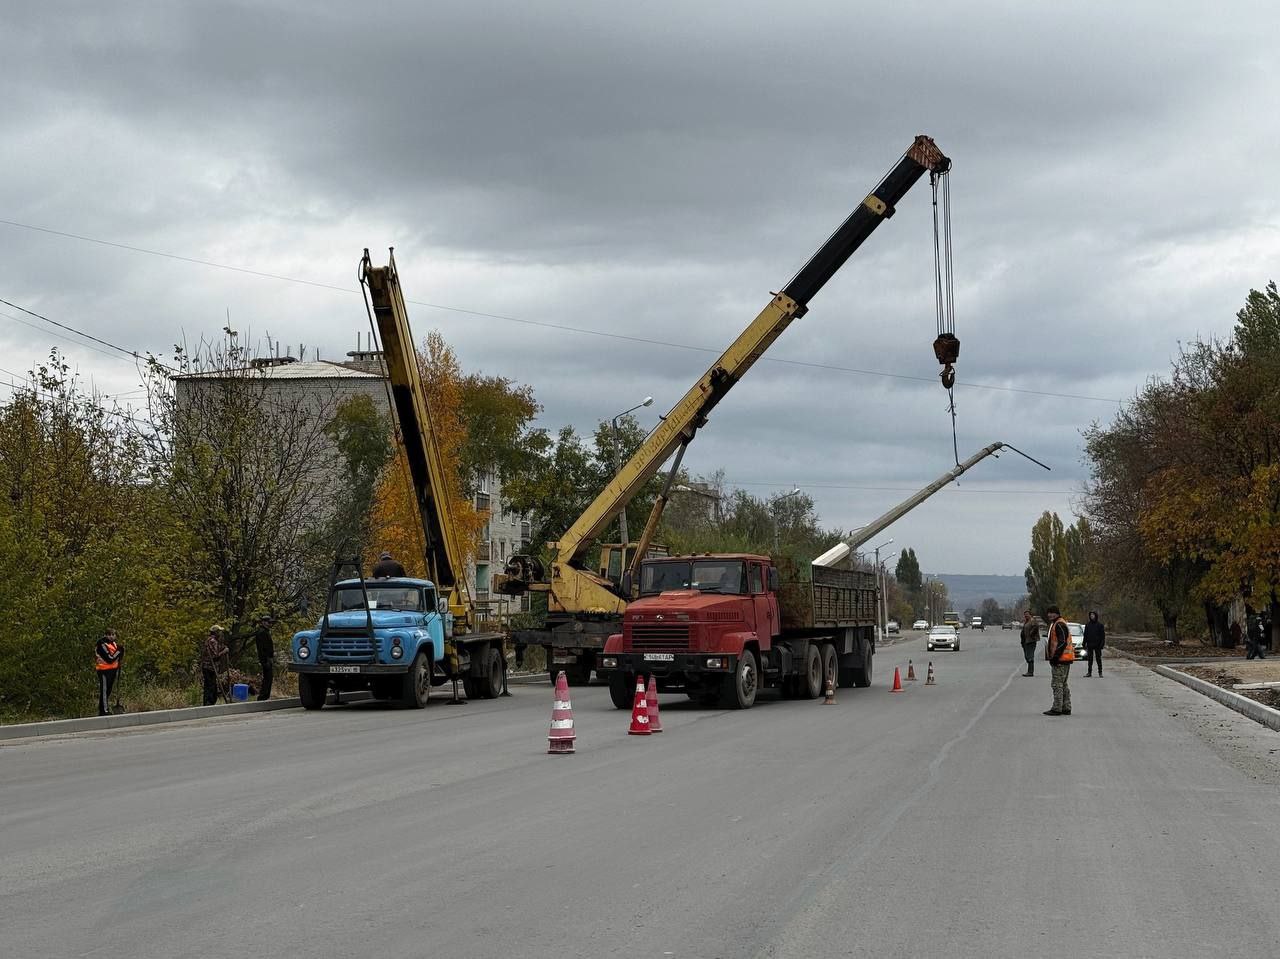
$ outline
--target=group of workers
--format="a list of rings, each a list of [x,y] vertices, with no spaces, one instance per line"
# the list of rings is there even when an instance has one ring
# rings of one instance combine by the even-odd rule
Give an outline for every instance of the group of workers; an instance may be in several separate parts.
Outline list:
[[[230,700],[229,648],[226,644],[226,628],[214,624],[200,645],[198,659],[202,680],[202,705],[214,705],[220,696]],[[98,686],[98,716],[111,715],[110,697],[121,673],[124,656],[124,647],[115,630],[108,627],[95,645],[95,668]],[[274,678],[275,650],[271,630],[275,620],[269,615],[256,617],[252,635],[261,671],[261,680],[257,700],[262,701],[270,699]],[[372,570],[373,578],[405,577],[404,567],[384,550]]]
[[[1053,704],[1044,714],[1050,716],[1072,715],[1072,705],[1069,684],[1070,665],[1075,661],[1075,649],[1068,624],[1061,616],[1059,607],[1051,605],[1044,610],[1044,622],[1048,625],[1044,658],[1050,663]],[[1096,611],[1090,611],[1088,623],[1084,627],[1083,645],[1088,665],[1087,677],[1092,677],[1096,666],[1098,678],[1102,676],[1102,651],[1105,646],[1105,629]],[[1027,668],[1023,676],[1034,676],[1035,653],[1041,638],[1041,622],[1028,610],[1023,613],[1020,641]]]

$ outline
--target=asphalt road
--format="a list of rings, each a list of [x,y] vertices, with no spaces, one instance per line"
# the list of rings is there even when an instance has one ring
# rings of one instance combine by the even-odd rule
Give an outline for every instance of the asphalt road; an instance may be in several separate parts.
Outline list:
[[[602,687],[574,691],[577,755],[545,755],[552,691],[546,686],[517,687],[513,699],[411,712],[369,704],[0,745],[0,957],[422,956],[475,957],[1129,957],[1263,956],[1280,954],[1280,736],[1139,667],[1114,661],[1103,680],[1074,677],[1075,715],[1047,719],[1049,677],[1021,678],[1016,635],[966,632],[961,653],[934,653],[939,685],[925,687],[923,643],[910,637],[880,653],[872,689],[839,691],[836,706],[768,699],[744,714],[696,707],[674,694],[665,697],[663,735],[631,738]],[[888,693],[888,672],[911,656],[921,677],[901,694]]]

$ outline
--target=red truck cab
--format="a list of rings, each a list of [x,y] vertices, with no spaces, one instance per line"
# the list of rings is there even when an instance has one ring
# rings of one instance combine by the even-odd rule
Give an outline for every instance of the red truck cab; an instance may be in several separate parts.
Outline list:
[[[692,698],[705,701],[736,697],[738,690],[726,688],[745,683],[742,695],[753,701],[755,691],[761,684],[761,665],[768,657],[781,625],[777,594],[778,577],[769,557],[752,554],[706,554],[647,560],[640,566],[639,597],[628,606],[623,618],[623,632],[609,637],[601,661],[616,705],[620,708],[631,706],[635,676],[655,676],[661,688],[684,688]]]

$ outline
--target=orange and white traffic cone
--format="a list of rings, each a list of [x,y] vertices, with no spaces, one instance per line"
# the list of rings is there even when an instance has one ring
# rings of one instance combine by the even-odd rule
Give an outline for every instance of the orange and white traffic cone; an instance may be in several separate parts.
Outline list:
[[[549,737],[548,754],[574,754],[576,736],[566,673],[561,670],[557,677],[554,694],[553,709]]]
[[[908,669],[906,677],[906,681],[916,681],[917,679],[912,662],[909,658],[908,665]]]
[[[894,693],[902,692],[903,690],[899,667],[895,667],[893,684],[890,691]]]
[[[652,731],[649,725],[649,719],[646,692],[643,677],[637,677],[630,727],[628,731],[629,735],[650,735]]]
[[[936,685],[934,669],[931,660],[928,664],[927,678],[926,679],[925,685]]]
[[[654,734],[661,733],[663,729],[660,719],[656,678],[650,676],[646,696],[646,710],[650,732]]]
[[[824,705],[836,705],[834,687],[834,680],[830,675],[827,679],[825,689]]]

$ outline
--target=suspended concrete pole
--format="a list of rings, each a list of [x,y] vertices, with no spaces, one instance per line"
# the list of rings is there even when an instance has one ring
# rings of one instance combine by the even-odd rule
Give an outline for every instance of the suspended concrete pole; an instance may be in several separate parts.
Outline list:
[[[979,462],[1002,449],[1007,449],[1017,453],[1047,470],[1049,467],[1006,443],[997,442],[987,446],[872,522],[854,532],[850,538],[832,548],[812,561],[812,565],[834,566],[842,561],[860,546],[870,540],[947,485],[954,481]]]

